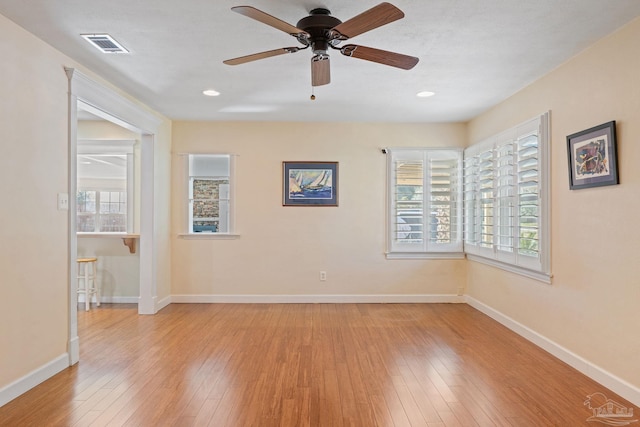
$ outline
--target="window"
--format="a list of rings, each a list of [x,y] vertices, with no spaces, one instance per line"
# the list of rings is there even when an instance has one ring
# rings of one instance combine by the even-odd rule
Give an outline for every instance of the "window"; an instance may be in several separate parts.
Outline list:
[[[82,232],[127,232],[127,207],[126,192],[118,191],[110,191],[80,190],[77,194],[77,231]]]
[[[78,145],[77,163],[78,177],[76,200],[77,212],[77,232],[105,233],[114,232],[122,233],[133,232],[134,224],[134,148],[135,140],[79,140]]]
[[[462,258],[462,150],[452,149],[414,149],[389,149],[387,166],[389,179],[388,188],[388,215],[387,258]]]
[[[229,233],[233,230],[232,223],[231,172],[232,164],[230,155],[217,155],[189,154],[188,159],[188,167],[189,175],[188,184],[189,204],[188,227],[189,233]]]
[[[464,202],[465,224],[464,247],[467,254],[478,256],[487,261],[492,261],[503,267],[516,267],[519,273],[524,269],[534,272],[528,275],[548,281],[549,267],[549,225],[548,202],[549,198],[548,141],[549,115],[547,113],[521,125],[467,148],[464,155]],[[535,272],[543,274],[538,276]]]

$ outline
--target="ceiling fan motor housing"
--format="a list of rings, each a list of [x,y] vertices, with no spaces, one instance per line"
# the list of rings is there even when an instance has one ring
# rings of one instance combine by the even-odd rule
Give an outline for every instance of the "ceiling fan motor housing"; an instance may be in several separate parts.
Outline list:
[[[342,21],[330,15],[330,10],[323,8],[317,8],[310,11],[310,15],[298,21],[296,27],[302,29],[310,35],[308,39],[308,44],[310,44],[312,49],[315,54],[325,55],[330,43],[335,44],[340,42],[337,39],[331,40],[329,30],[342,23]]]

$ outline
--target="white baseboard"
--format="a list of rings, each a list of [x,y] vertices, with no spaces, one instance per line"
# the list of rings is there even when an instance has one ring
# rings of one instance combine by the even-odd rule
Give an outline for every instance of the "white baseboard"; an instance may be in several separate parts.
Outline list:
[[[69,340],[68,348],[69,356],[69,366],[71,366],[79,362],[80,354],[79,342],[79,338],[80,337],[76,336]]]
[[[139,296],[101,296],[101,303],[119,303],[134,304],[138,304],[139,300]],[[85,300],[85,295],[78,295],[78,303],[84,304]],[[92,297],[91,302],[95,304],[95,297]]]
[[[479,301],[469,296],[465,296],[466,303],[497,321],[508,328],[551,354],[600,384],[616,393],[635,405],[640,407],[640,389],[594,364],[542,335],[511,318]]]
[[[69,355],[65,353],[36,369],[15,381],[0,389],[0,407],[11,401],[29,390],[60,372],[69,366]]]
[[[168,296],[163,298],[157,301],[156,306],[156,312],[161,310],[167,306],[171,304],[172,300],[172,296],[170,295]]]
[[[411,295],[384,295],[379,295],[172,295],[170,303],[464,303],[464,296],[449,294],[439,294],[431,295],[427,294]]]

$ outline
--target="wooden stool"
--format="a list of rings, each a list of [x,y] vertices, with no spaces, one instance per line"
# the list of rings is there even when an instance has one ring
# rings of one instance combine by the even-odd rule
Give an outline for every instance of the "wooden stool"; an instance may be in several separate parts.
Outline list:
[[[89,257],[85,258],[77,258],[78,272],[78,286],[77,293],[85,295],[85,309],[87,312],[90,308],[91,296],[96,294],[96,300],[97,306],[100,306],[100,289],[97,283],[97,258],[93,257]]]

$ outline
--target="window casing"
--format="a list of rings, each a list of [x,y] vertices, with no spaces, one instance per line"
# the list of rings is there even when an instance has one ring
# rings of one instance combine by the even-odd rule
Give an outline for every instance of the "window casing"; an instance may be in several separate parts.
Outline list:
[[[387,258],[462,258],[462,150],[458,149],[393,148],[388,150],[387,164],[388,178],[388,213]]]
[[[233,231],[232,199],[232,156],[228,155],[198,154],[188,154],[188,234],[210,233],[227,234]]]
[[[468,148],[464,155],[464,250],[472,259],[483,260],[547,281],[550,273],[549,234],[549,114],[547,113]]]

